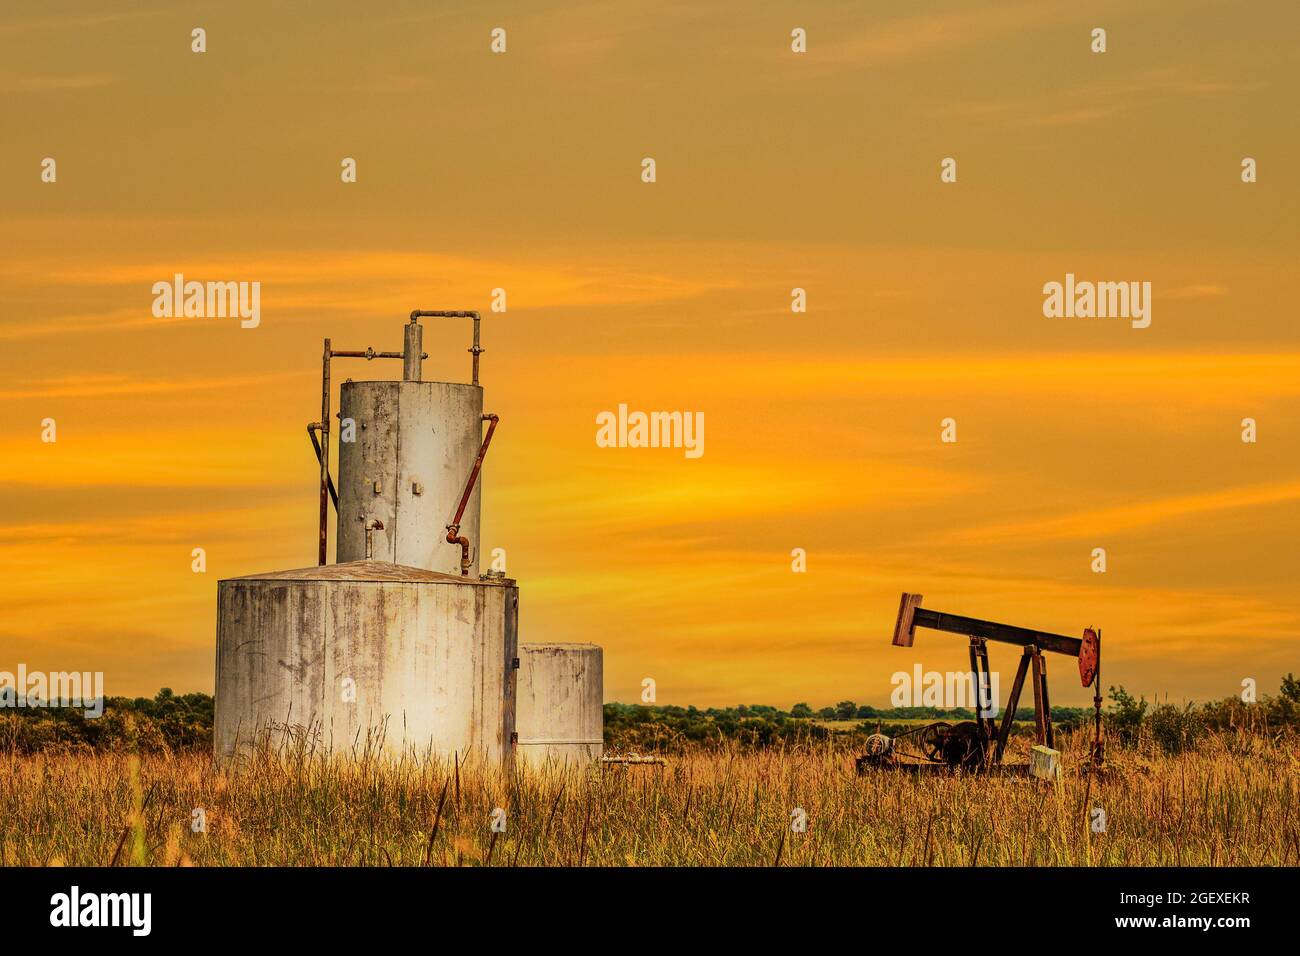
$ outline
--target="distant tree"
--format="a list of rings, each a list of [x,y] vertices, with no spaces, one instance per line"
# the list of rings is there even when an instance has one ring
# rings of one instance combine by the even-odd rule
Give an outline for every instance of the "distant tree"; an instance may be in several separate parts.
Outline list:
[[[849,700],[845,700],[838,703],[835,708],[835,715],[837,719],[844,720],[848,720],[853,719],[857,709],[856,703]]]
[[[1121,686],[1117,688],[1113,686],[1110,689],[1110,696],[1115,705],[1114,709],[1106,714],[1107,721],[1125,743],[1133,743],[1137,741],[1147,713],[1148,705],[1144,698],[1136,699]]]
[[[1282,679],[1281,690],[1281,696],[1288,701],[1295,703],[1300,703],[1300,679],[1295,678],[1290,672]]]
[[[800,702],[793,705],[790,712],[791,716],[795,718],[810,718],[814,716],[814,713],[808,704],[804,702]]]
[[[833,720],[836,716],[836,710],[832,707],[828,706],[822,708],[817,712],[817,716],[822,719]]]

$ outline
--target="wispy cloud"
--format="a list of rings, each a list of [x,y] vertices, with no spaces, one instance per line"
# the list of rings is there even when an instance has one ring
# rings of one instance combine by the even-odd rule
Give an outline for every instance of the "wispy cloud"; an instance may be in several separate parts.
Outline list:
[[[854,8],[855,22],[852,27],[842,21],[834,32],[828,31],[809,42],[817,44],[817,55],[808,66],[813,69],[863,69],[932,57],[953,50],[987,43],[995,38],[1023,33],[1070,20],[1078,16],[1077,4],[1053,0],[983,3],[944,10],[910,13],[884,20],[859,18],[859,9]]]
[[[696,265],[688,272],[630,266],[627,261],[588,254],[581,263],[530,258],[522,261],[389,251],[346,252],[325,250],[223,257],[178,256],[172,260],[86,266],[12,257],[0,264],[0,277],[8,282],[11,301],[36,277],[69,288],[98,293],[112,304],[37,321],[17,308],[0,318],[0,341],[18,341],[184,325],[196,321],[182,316],[159,318],[152,316],[153,283],[171,282],[177,272],[193,281],[260,281],[263,315],[274,315],[276,323],[313,321],[323,315],[353,317],[380,314],[405,315],[435,287],[443,298],[465,309],[483,301],[493,287],[508,287],[512,310],[648,305],[687,300],[742,284],[720,268]],[[135,307],[120,305],[125,298],[136,302]]]
[[[1190,299],[1217,298],[1229,295],[1229,289],[1225,286],[1214,284],[1192,284],[1175,287],[1162,291],[1162,297],[1169,299],[1185,300]]]
[[[0,34],[16,34],[46,31],[83,31],[161,14],[162,10],[148,10],[139,9],[128,11],[52,14],[33,17],[8,19],[0,22]]]
[[[34,398],[98,398],[112,396],[153,395],[173,394],[183,392],[220,391],[263,384],[284,379],[286,374],[273,374],[164,380],[135,378],[118,375],[81,376],[53,379],[37,384],[0,390],[0,399],[8,400]],[[290,374],[311,375],[308,372]]]
[[[1207,80],[1191,74],[1189,67],[1179,65],[1139,71],[1122,78],[1109,77],[1104,81],[1092,81],[1060,90],[1048,90],[1031,97],[1011,97],[1000,100],[960,100],[936,109],[936,115],[994,122],[1012,128],[1045,128],[1083,125],[1098,122],[1135,110],[1149,108],[1172,99],[1219,97],[1255,94],[1269,85],[1264,80]]]
[[[45,75],[0,75],[0,93],[28,93],[51,92],[91,89],[106,87],[119,82],[120,78],[110,74],[49,74]]]
[[[707,381],[717,391],[738,390],[757,380],[767,388],[793,394],[832,397],[932,393],[935,387],[976,389],[982,394],[1021,394],[1031,386],[1046,395],[1084,395],[1094,402],[1110,400],[1132,402],[1136,396],[1178,393],[1185,402],[1211,401],[1231,394],[1234,401],[1245,395],[1300,396],[1300,352],[1222,353],[1206,352],[1076,352],[981,353],[858,355],[817,359],[767,354],[714,354],[699,358],[668,354],[627,356],[620,364],[626,374],[640,376],[670,363],[683,377]]]
[[[947,536],[953,540],[975,542],[1013,539],[1043,541],[1096,538],[1224,511],[1271,506],[1300,501],[1300,480],[1226,488],[1180,495],[1145,498],[1120,505],[1086,509],[1070,513],[980,524],[963,528]]]

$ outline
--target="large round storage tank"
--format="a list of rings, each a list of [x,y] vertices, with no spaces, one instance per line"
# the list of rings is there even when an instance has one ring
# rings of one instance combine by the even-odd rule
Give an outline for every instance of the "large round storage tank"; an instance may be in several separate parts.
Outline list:
[[[446,541],[446,527],[454,514],[482,442],[483,389],[477,385],[420,381],[344,382],[340,389],[340,438],[345,437],[344,422],[352,420],[355,440],[339,442],[336,560],[341,563],[366,559],[366,522],[373,518],[382,523],[384,529],[373,531],[373,558],[406,566],[460,575],[461,549]],[[478,574],[482,476],[475,484],[461,523],[461,532],[471,543],[471,577]]]
[[[520,663],[517,689],[516,724],[518,739],[516,758],[521,764],[540,766],[550,761],[555,764],[583,765],[599,758],[603,750],[603,651],[596,645],[569,643],[527,643],[518,645]]]
[[[227,579],[219,582],[214,752],[227,757],[265,730],[308,727],[325,750],[348,752],[382,736],[382,749],[393,755],[411,751],[507,763],[512,760],[518,591],[513,580],[466,578],[376,561],[362,561]]]

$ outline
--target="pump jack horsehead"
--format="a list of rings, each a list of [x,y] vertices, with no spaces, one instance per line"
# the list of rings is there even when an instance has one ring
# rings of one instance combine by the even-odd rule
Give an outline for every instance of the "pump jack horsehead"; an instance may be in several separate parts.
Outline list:
[[[1028,765],[1002,766],[1002,762],[1027,676],[1033,694],[1036,744],[1050,749],[1055,746],[1047,681],[1046,651],[1077,658],[1082,687],[1094,687],[1094,738],[1091,757],[1095,768],[1102,763],[1100,668],[1100,629],[1088,628],[1078,638],[951,614],[921,607],[921,594],[903,593],[892,642],[895,646],[912,647],[918,627],[967,636],[969,643],[970,672],[978,703],[976,720],[954,725],[939,721],[892,737],[877,732],[867,739],[867,752],[855,762],[859,773],[875,767],[913,770],[956,770],[1013,773],[1028,772]],[[992,709],[985,695],[992,685],[987,642],[991,640],[1024,648],[1000,725],[987,712]],[[920,748],[920,755],[898,748],[903,743]]]

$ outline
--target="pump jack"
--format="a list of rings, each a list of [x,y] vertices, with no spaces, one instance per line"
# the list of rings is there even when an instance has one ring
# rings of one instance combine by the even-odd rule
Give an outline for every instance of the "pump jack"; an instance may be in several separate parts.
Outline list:
[[[978,707],[975,721],[952,725],[940,721],[891,738],[878,732],[867,739],[867,753],[856,761],[859,774],[872,767],[895,767],[919,770],[937,765],[976,771],[1003,769],[1001,765],[1027,676],[1033,693],[1036,743],[1054,748],[1054,730],[1051,719],[1045,651],[1077,658],[1082,687],[1094,687],[1094,739],[1091,762],[1097,767],[1102,763],[1100,668],[1100,629],[1086,628],[1081,639],[922,608],[922,594],[903,593],[892,642],[895,646],[912,647],[917,626],[962,635],[969,638],[970,671]],[[992,685],[987,642],[992,641],[1011,644],[1024,648],[1000,725],[986,713],[990,708],[983,692]],[[923,754],[909,754],[895,748],[899,741],[909,738],[919,745]],[[900,762],[900,757],[921,761],[915,764]]]

